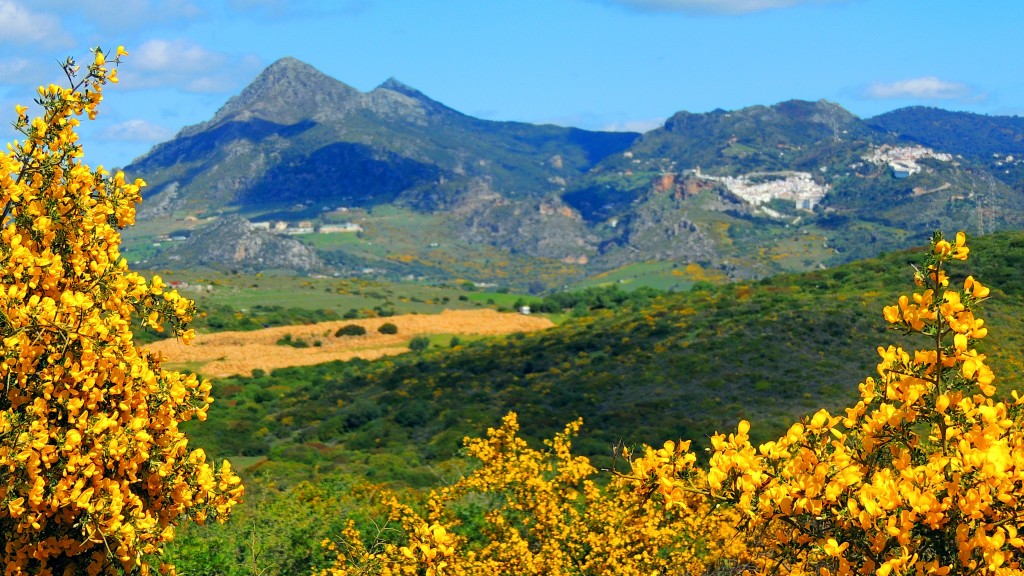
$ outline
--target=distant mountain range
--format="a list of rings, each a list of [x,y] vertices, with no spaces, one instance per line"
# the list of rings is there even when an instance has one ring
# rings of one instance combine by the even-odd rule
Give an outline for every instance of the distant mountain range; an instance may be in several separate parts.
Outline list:
[[[863,121],[830,101],[798,101],[702,114],[679,112],[648,133],[597,132],[556,126],[481,120],[455,111],[392,78],[366,94],[289,57],[273,63],[208,121],[188,128],[132,163],[125,171],[148,181],[139,232],[128,239],[140,246],[171,235],[188,240],[161,243],[159,250],[138,251],[152,265],[196,264],[257,269],[265,261],[278,268],[341,273],[372,270],[385,274],[553,285],[645,261],[673,260],[739,278],[823,267],[924,241],[934,228],[980,232],[1022,227],[1024,217],[1024,118],[983,116],[926,108],[906,108]],[[257,224],[244,231],[214,221],[235,214]],[[332,224],[358,231],[344,242],[320,231]],[[301,264],[253,252],[259,248],[303,255]],[[274,226],[302,234],[264,242]],[[312,245],[319,257],[284,246],[280,242]],[[247,242],[240,259],[236,236]]]

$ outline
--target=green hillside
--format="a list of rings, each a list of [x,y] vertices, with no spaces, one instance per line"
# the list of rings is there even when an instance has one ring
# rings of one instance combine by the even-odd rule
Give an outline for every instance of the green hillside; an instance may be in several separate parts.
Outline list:
[[[901,252],[824,271],[638,300],[618,310],[599,309],[540,334],[482,341],[374,362],[341,362],[216,381],[210,420],[191,432],[193,440],[218,456],[248,456],[255,475],[292,475],[343,468],[375,480],[421,485],[436,481],[428,467],[454,455],[465,435],[479,435],[511,409],[517,411],[528,437],[547,437],[580,415],[586,424],[577,445],[582,453],[600,459],[616,444],[652,443],[681,436],[704,446],[709,434],[732,427],[739,418],[751,419],[761,440],[777,434],[794,419],[820,407],[839,408],[855,397],[857,384],[873,373],[877,346],[898,340],[881,319],[881,308],[906,290],[913,253]],[[1024,321],[1017,312],[1024,303],[1024,279],[1017,273],[1024,262],[1024,233],[1009,233],[974,239],[969,272],[993,287],[996,295],[985,308],[995,344],[989,347],[997,374],[1005,381],[1017,380],[1024,371],[1019,352],[1024,340]]]
[[[381,485],[402,490],[414,499],[418,487],[448,484],[467,472],[468,461],[455,457],[463,435],[481,436],[511,408],[519,412],[523,431],[534,446],[579,414],[585,423],[573,452],[596,456],[596,465],[608,466],[611,445],[689,437],[704,445],[710,432],[735,428],[738,418],[751,419],[756,441],[779,433],[792,419],[823,406],[839,408],[854,398],[857,384],[874,372],[877,346],[899,339],[885,328],[880,309],[909,288],[910,265],[919,255],[903,252],[819,272],[651,298],[623,298],[619,291],[561,302],[582,314],[582,300],[592,311],[542,334],[438,349],[377,362],[335,363],[218,381],[208,421],[189,430],[192,441],[218,456],[227,454],[247,478],[247,497],[226,525],[191,526],[179,532],[166,555],[183,573],[219,575],[290,574],[328,565],[332,558],[319,544],[326,537],[336,538],[348,519],[365,535],[395,543],[379,500]],[[956,273],[973,274],[994,289],[984,313],[991,333],[986,347],[999,384],[1015,388],[1024,372],[1024,321],[1018,313],[1024,303],[1024,232],[972,238],[970,262]],[[487,502],[466,501],[464,513],[470,531]]]
[[[991,116],[961,112],[952,112],[934,108],[917,106],[895,110],[867,120],[868,124],[874,127],[897,135],[904,140],[946,150],[958,150],[960,154],[981,164],[996,178],[1018,190],[1024,185],[1024,118],[1017,116]]]

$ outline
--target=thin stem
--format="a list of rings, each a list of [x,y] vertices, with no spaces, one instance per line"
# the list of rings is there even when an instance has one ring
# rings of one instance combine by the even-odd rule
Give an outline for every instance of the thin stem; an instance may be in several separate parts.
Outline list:
[[[934,396],[935,400],[945,393],[943,378],[943,349],[942,342],[944,335],[944,330],[943,326],[944,318],[942,314],[940,300],[936,299],[932,301],[936,317],[935,344],[936,357],[935,378],[935,388],[936,392]],[[947,427],[944,415],[939,414],[938,424],[940,432],[940,444],[943,457],[948,457],[948,450]],[[936,262],[934,274],[928,275],[933,285],[934,292],[937,296],[941,287],[940,280],[942,273],[941,258]],[[951,467],[947,460],[945,471],[948,480],[951,473]],[[935,406],[934,400],[931,406]]]

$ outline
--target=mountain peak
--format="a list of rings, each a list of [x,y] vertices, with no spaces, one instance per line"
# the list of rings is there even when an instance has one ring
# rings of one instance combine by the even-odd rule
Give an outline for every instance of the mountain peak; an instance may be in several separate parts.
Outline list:
[[[290,125],[306,119],[318,119],[341,116],[357,105],[361,94],[358,90],[330,77],[308,64],[292,57],[284,57],[274,62],[265,69],[239,94],[229,100],[205,126],[214,125],[227,120],[248,120],[254,117],[284,125]]]
[[[317,71],[313,66],[294,57],[290,56],[285,56],[277,59],[272,62],[264,68],[253,82],[256,82],[258,78],[267,74],[302,73],[311,73]]]
[[[409,95],[421,95],[422,93],[403,83],[394,77],[390,77],[379,85],[377,89],[389,90]]]
[[[370,93],[371,98],[382,98],[390,102],[396,99],[392,97],[395,94],[401,95],[403,100],[408,104],[415,103],[417,107],[425,112],[434,113],[460,114],[459,113],[432,99],[414,88],[403,83],[394,77],[390,77]]]
[[[800,119],[817,117],[824,114],[832,118],[842,119],[845,122],[853,121],[857,117],[845,109],[839,104],[823,99],[815,101],[799,100],[794,99],[775,104],[771,108],[781,113],[794,118]]]
[[[412,99],[422,104],[437,104],[432,100],[421,92],[401,82],[394,77],[390,77],[371,92],[370,95],[378,95],[382,92],[387,92],[399,94]]]
[[[264,71],[272,71],[293,69],[297,70],[306,69],[311,69],[316,70],[312,66],[293,57],[289,56],[285,56],[280,58],[268,66]]]
[[[730,111],[716,110],[707,114],[680,112],[667,119],[664,131],[680,134],[697,133],[714,134],[716,138],[736,138],[748,145],[759,142],[774,146],[779,144],[801,146],[809,146],[820,141],[856,138],[869,138],[869,129],[855,116],[836,103],[827,101],[788,100],[770,106],[756,105]]]

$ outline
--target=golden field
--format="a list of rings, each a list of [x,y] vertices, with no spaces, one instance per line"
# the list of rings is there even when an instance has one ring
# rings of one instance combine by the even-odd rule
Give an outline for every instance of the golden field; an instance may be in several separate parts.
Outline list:
[[[171,339],[154,342],[147,348],[163,355],[170,365],[186,365],[208,377],[221,377],[233,375],[249,375],[255,369],[270,370],[291,366],[308,365],[355,358],[371,359],[404,353],[409,350],[408,343],[413,337],[440,334],[484,336],[537,331],[554,325],[548,318],[513,313],[500,313],[490,309],[447,311],[432,315],[414,314],[377,318],[343,320],[304,325],[276,327],[253,331],[232,331],[198,335],[190,345]],[[361,336],[333,336],[338,329],[349,324],[362,325],[368,333]],[[310,346],[301,348],[276,343],[289,334],[293,341],[303,340]],[[389,322],[398,327],[398,333],[391,335],[378,333],[378,327]]]

